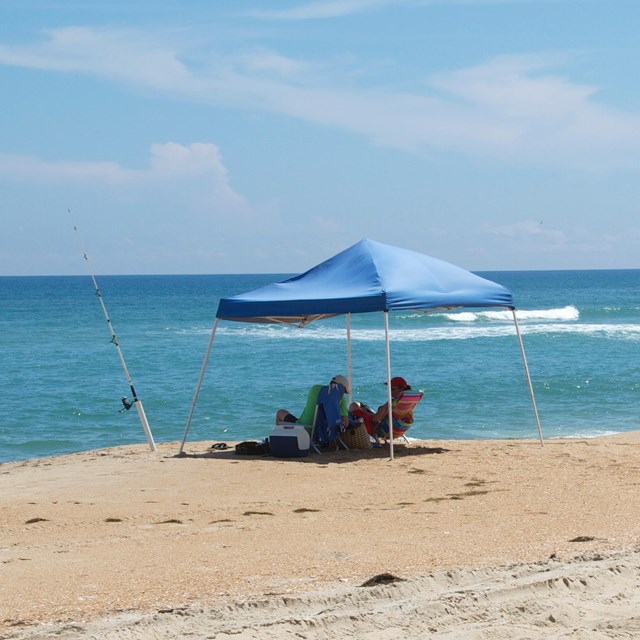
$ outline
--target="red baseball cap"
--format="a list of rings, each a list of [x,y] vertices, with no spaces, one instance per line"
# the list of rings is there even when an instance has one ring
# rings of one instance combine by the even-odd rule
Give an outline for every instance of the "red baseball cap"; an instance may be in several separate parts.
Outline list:
[[[397,376],[399,377],[393,377],[390,382],[391,382],[391,388],[398,388],[404,390],[408,389],[409,385],[408,384],[404,378]],[[385,384],[387,384],[386,381]]]

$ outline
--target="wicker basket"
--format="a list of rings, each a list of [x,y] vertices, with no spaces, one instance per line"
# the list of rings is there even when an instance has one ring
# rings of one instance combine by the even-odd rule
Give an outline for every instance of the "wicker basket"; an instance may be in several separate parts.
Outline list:
[[[367,449],[373,447],[368,433],[364,424],[360,424],[353,429],[347,429],[342,434],[342,438],[345,444],[351,449]]]

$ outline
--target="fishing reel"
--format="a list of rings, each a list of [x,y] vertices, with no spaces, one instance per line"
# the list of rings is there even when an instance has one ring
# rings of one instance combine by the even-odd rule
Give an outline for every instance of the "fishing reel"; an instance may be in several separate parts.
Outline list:
[[[124,411],[128,411],[133,405],[133,403],[128,401],[128,399],[125,395],[125,397],[122,397],[121,401],[123,406],[123,408],[119,410],[120,413]]]

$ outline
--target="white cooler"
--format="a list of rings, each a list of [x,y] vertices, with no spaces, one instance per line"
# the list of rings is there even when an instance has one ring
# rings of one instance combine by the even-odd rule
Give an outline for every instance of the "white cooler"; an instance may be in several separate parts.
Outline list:
[[[271,455],[278,457],[288,458],[293,457],[304,457],[308,455],[311,443],[309,434],[304,426],[292,423],[291,425],[276,425],[271,433],[269,439]]]

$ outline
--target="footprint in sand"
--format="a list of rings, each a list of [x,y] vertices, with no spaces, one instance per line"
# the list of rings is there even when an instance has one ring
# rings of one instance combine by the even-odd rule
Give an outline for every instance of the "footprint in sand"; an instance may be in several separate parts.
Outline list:
[[[182,521],[178,519],[169,519],[162,521],[155,524],[184,524],[183,521]]]

